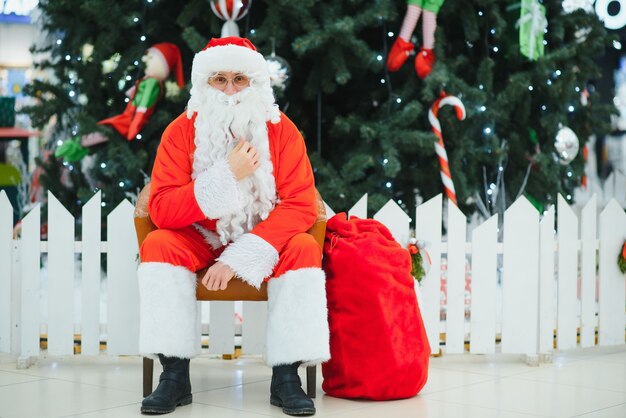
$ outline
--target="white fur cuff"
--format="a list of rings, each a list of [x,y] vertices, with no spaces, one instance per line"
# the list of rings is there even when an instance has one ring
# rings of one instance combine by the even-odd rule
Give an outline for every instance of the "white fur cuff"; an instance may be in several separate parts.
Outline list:
[[[258,289],[265,278],[270,276],[279,259],[279,255],[275,248],[266,241],[255,234],[247,233],[241,236],[233,243],[228,246],[217,260],[222,262],[232,268],[236,275],[246,282]]]
[[[194,192],[197,203],[207,218],[212,219],[218,219],[222,217],[236,212],[242,210],[242,204],[236,180],[227,162],[224,160],[215,162],[213,166],[198,175],[194,184]]]
[[[271,279],[268,284],[268,297],[267,346],[266,361],[270,367],[298,362],[308,365],[318,364],[327,361],[330,357],[328,320],[325,281],[325,273],[319,268],[304,268],[287,272],[280,277]]]
[[[172,265],[168,263],[149,262],[140,264],[138,268],[138,279],[140,299],[140,320],[139,347],[140,353],[144,355],[160,354],[182,358],[191,358],[199,352],[200,342],[197,326],[196,278],[195,274],[183,267]]]

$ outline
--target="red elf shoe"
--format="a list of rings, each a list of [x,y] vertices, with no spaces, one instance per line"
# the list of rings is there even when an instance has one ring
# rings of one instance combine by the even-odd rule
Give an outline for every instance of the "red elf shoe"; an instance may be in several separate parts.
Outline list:
[[[403,40],[402,38],[398,37],[394,43],[388,55],[387,62],[387,67],[389,71],[393,72],[398,71],[401,67],[406,61],[411,53],[415,49],[412,43]]]

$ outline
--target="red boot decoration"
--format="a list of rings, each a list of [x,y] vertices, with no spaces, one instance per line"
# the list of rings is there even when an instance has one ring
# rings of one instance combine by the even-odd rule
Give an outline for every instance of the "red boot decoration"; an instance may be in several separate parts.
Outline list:
[[[422,79],[426,78],[431,72],[435,62],[435,57],[433,49],[428,49],[422,48],[419,52],[416,57],[415,63],[415,67],[418,77]]]
[[[393,72],[398,71],[401,67],[406,61],[411,53],[415,49],[412,43],[403,40],[402,38],[398,37],[394,43],[388,55],[387,64],[388,70]]]

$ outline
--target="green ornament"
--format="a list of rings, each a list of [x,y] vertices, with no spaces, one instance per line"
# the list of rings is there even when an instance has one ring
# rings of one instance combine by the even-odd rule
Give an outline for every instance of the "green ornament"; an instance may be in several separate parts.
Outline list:
[[[519,29],[520,53],[532,60],[536,60],[544,55],[544,33],[547,28],[548,23],[546,17],[545,7],[540,4],[537,0],[522,0],[520,18],[516,25]]]
[[[75,137],[71,139],[66,141],[65,141],[56,149],[54,153],[55,157],[61,157],[67,162],[74,162],[79,161],[83,158],[88,154],[89,150],[81,146],[79,137]]]
[[[532,128],[528,128],[528,132],[530,141],[535,145],[536,145],[539,143],[538,138],[536,131]]]

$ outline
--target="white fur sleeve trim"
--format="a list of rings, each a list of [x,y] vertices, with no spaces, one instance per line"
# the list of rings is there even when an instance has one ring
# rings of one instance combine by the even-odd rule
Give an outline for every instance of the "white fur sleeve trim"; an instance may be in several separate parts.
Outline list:
[[[232,268],[241,279],[258,289],[265,278],[270,276],[279,259],[279,255],[275,248],[266,241],[255,234],[250,233],[246,233],[239,238],[233,243],[228,246],[217,260],[222,262]]]
[[[198,175],[194,184],[194,192],[196,200],[203,213],[210,219],[218,219],[224,216],[229,215],[241,210],[243,205],[241,199],[236,180],[227,162],[225,160],[215,162],[213,166]]]

